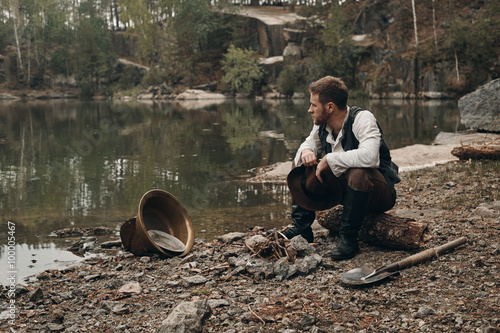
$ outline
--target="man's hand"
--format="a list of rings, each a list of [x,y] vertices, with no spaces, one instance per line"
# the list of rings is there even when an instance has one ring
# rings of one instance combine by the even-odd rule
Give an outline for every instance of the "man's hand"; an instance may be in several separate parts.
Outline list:
[[[323,181],[321,177],[321,173],[331,167],[329,165],[327,162],[327,160],[326,156],[322,159],[321,159],[317,167],[316,172],[316,176],[321,183],[323,183]]]
[[[301,153],[301,160],[303,164],[304,165],[310,167],[308,166],[313,166],[317,164],[317,160],[316,155],[311,149],[304,149]]]

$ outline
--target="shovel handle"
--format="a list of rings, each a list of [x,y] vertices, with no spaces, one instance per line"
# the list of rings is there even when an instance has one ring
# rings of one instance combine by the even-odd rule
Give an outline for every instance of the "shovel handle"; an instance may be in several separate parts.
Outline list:
[[[434,257],[439,257],[439,255],[447,251],[455,248],[465,243],[466,241],[466,237],[462,237],[455,240],[440,246],[423,251],[415,254],[397,262],[387,265],[382,271],[393,272],[400,270],[404,268],[410,267],[430,259]]]

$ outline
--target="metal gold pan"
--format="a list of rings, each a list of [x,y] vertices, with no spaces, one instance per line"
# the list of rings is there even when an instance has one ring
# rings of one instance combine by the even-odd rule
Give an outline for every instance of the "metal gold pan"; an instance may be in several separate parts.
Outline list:
[[[190,217],[187,211],[179,200],[170,193],[159,189],[154,189],[145,193],[142,197],[139,203],[137,216],[126,221],[122,226],[120,230],[120,235],[124,248],[134,254],[139,256],[151,253],[156,253],[166,257],[182,256],[187,254],[191,249],[194,243],[194,228]]]
[[[177,238],[165,232],[158,230],[148,230],[149,235],[154,242],[164,250],[180,254],[184,252],[186,248],[185,244]]]

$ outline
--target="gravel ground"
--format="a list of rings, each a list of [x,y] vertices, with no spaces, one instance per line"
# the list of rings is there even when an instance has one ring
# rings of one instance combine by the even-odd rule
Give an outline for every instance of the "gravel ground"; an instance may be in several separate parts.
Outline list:
[[[263,238],[264,231],[257,229],[245,233],[229,234],[211,243],[197,242],[186,258],[137,257],[126,253],[104,259],[90,259],[77,267],[43,272],[27,285],[17,287],[13,298],[8,286],[2,291],[1,328],[6,332],[332,332],[499,332],[500,322],[500,245],[498,236],[500,227],[500,161],[449,162],[430,168],[402,173],[403,180],[397,187],[399,198],[391,214],[429,223],[430,239],[422,248],[412,251],[393,250],[361,243],[361,252],[353,259],[339,263],[328,258],[336,243],[336,237],[317,225],[314,245],[309,246],[298,236],[287,245],[294,247],[297,254],[295,262],[289,260],[261,259],[249,250],[249,243]],[[372,285],[354,288],[343,284],[340,278],[342,273],[366,263],[377,266],[397,261],[422,250],[444,244],[462,236],[468,237],[466,243],[436,259],[402,270],[401,274]]]

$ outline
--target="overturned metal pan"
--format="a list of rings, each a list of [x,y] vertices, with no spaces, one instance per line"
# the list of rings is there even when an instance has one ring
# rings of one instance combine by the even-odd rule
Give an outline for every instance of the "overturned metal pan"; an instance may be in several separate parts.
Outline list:
[[[465,243],[466,239],[464,236],[453,241],[437,247],[425,250],[397,262],[374,269],[370,266],[366,264],[358,268],[353,269],[342,274],[341,279],[343,283],[353,286],[359,286],[371,284],[382,280],[392,275],[399,274],[399,271],[405,268],[410,267],[439,256],[441,254],[447,251],[455,248]]]
[[[158,230],[148,230],[148,233],[152,240],[165,251],[174,253],[178,255],[184,252],[186,248],[185,244],[180,240],[174,236],[162,231]]]

